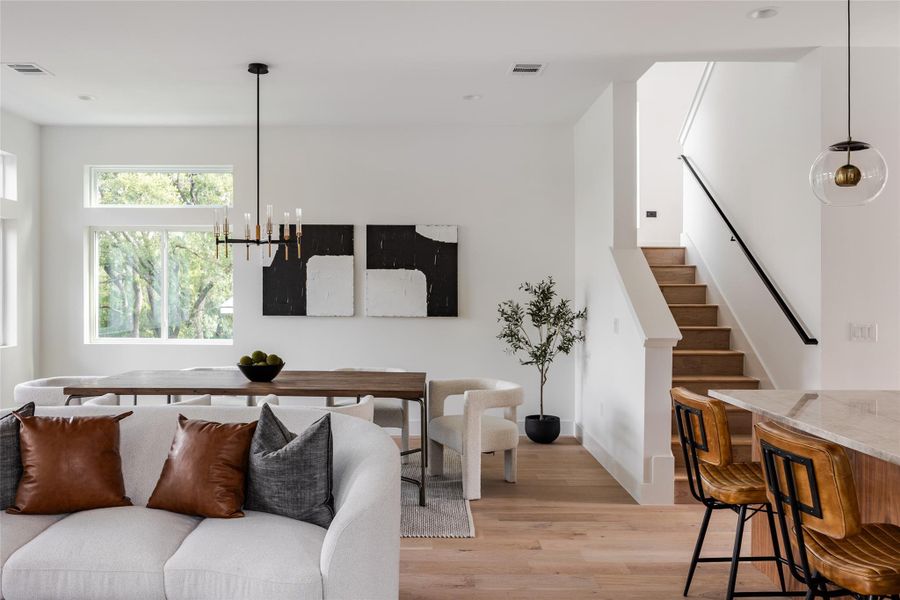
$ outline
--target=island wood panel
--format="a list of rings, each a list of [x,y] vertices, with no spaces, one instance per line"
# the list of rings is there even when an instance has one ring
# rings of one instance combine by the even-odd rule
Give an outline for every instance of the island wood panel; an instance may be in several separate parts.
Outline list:
[[[900,466],[850,449],[845,448],[853,471],[862,522],[867,523],[891,523],[900,525]],[[773,549],[766,519],[763,515],[757,515],[751,521],[751,554],[755,556],[772,555]],[[757,562],[753,564],[766,574],[773,582],[777,582],[777,570],[773,564]],[[754,461],[761,460],[754,428],[752,456]],[[789,589],[798,591],[806,589],[792,578]],[[768,420],[754,413],[753,424]],[[786,546],[780,541],[783,553]]]

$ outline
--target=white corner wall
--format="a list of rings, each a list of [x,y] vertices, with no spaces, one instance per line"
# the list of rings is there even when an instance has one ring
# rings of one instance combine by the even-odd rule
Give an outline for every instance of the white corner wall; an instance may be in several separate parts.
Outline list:
[[[610,85],[575,126],[575,270],[576,304],[588,307],[585,344],[576,352],[576,434],[583,444],[637,501],[648,504],[673,502],[673,460],[670,448],[670,422],[668,391],[671,381],[671,349],[679,333],[635,241],[635,162],[628,148],[634,149],[636,136],[635,85],[627,82]],[[653,340],[662,332],[668,336],[667,340]]]
[[[716,63],[684,148],[729,217],[819,345],[805,346],[771,298],[694,180],[685,176],[685,232],[694,255],[690,259],[702,263],[747,341],[748,349],[756,354],[775,388],[894,389],[900,386],[900,48],[858,48],[853,52],[854,137],[874,144],[884,154],[890,173],[886,190],[869,206],[841,208],[822,206],[811,192],[808,182],[808,169],[824,146],[846,138],[846,51],[842,48],[819,48],[795,63]],[[878,342],[852,342],[849,338],[849,323],[877,323]]]
[[[716,63],[685,143],[685,154],[691,159],[729,219],[814,337],[821,333],[820,208],[808,185],[808,169],[819,150],[820,63],[816,52],[795,63]],[[689,256],[689,261],[703,264],[750,346],[737,348],[756,354],[775,388],[815,388],[820,380],[820,349],[803,344],[760,280],[718,214],[689,173],[684,174],[684,231],[698,256]]]
[[[885,158],[889,171],[887,186],[879,197],[867,206],[842,208],[826,207],[822,208],[822,331],[822,388],[900,389],[900,48],[853,48],[853,137],[877,146]],[[823,67],[820,148],[845,138],[846,102],[846,57],[844,48],[827,48],[819,51]],[[850,342],[849,327],[850,322],[878,324],[878,342]]]
[[[16,383],[32,378],[35,374],[38,357],[37,332],[39,328],[39,268],[41,248],[39,244],[40,155],[40,126],[3,109],[0,113],[0,150],[16,155],[17,181],[17,200],[4,207],[3,216],[14,217],[16,252],[18,265],[15,274],[15,322],[10,324],[16,328],[14,345],[0,347],[0,407],[13,404],[13,389]],[[4,288],[3,293],[10,292]]]
[[[682,150],[679,137],[698,85],[707,63],[703,62],[658,62],[646,71],[637,82],[638,114],[638,180],[638,246],[679,246],[683,217],[682,193],[683,169],[678,157]],[[647,211],[656,211],[657,217],[646,217]]]
[[[106,223],[123,223],[128,209],[84,209],[84,166],[92,164],[234,164],[237,210],[251,211],[255,187],[254,136],[252,128],[120,128],[44,127],[44,191],[43,232],[59,239],[42,256],[43,335],[42,374],[104,374],[136,369],[233,364],[239,356],[259,347],[283,356],[291,369],[329,369],[344,366],[392,366],[425,371],[430,378],[485,376],[520,382],[526,387],[526,403],[519,416],[537,412],[538,375],[506,354],[497,338],[496,307],[501,300],[516,296],[519,283],[553,275],[563,296],[573,297],[574,216],[572,198],[572,133],[569,127],[474,127],[338,128],[263,127],[262,136],[262,204],[274,203],[276,215],[299,204],[309,222],[356,225],[355,318],[261,317],[261,267],[236,259],[234,346],[85,344],[84,298],[85,238],[89,210]],[[445,319],[365,318],[364,312],[365,224],[459,224],[460,317]],[[561,417],[565,434],[572,433],[574,358],[561,356],[549,374],[546,411]],[[212,210],[185,210],[184,224],[211,224]],[[134,213],[140,222],[154,223],[153,208]]]

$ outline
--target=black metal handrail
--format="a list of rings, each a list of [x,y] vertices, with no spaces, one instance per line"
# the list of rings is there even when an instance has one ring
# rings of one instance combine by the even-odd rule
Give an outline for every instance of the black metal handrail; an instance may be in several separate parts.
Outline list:
[[[789,306],[736,230],[703,181],[688,158],[684,154],[678,157],[683,161],[714,207],[732,234],[734,242],[736,241],[769,292],[799,336],[805,345],[818,345],[818,340],[808,335],[804,328]]]

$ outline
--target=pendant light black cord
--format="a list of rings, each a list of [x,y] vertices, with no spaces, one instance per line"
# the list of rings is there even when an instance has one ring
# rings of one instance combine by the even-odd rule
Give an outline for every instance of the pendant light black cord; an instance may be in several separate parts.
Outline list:
[[[848,141],[852,141],[851,130],[851,36],[851,17],[850,0],[847,0],[847,112],[847,124],[848,132],[847,137]]]
[[[256,195],[256,213],[257,219],[256,223],[258,228],[260,221],[260,73],[257,71],[256,110],[256,164],[257,168]]]

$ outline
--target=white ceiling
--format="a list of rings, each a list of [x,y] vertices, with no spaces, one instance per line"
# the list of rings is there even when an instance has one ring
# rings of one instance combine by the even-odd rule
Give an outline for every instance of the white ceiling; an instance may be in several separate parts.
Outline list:
[[[574,122],[613,78],[633,78],[655,60],[793,59],[815,46],[844,44],[844,3],[840,1],[781,1],[777,18],[753,21],[745,16],[770,0],[753,1],[481,2],[264,2],[242,1],[194,2],[45,2],[4,0],[0,5],[0,56],[4,62],[34,61],[54,73],[53,77],[24,76],[2,67],[0,98],[3,107],[43,124],[200,125],[252,123],[254,116],[254,80],[246,71],[248,61],[269,62],[272,72],[262,78],[264,123],[331,124],[475,123],[480,124],[561,123]],[[854,43],[869,46],[900,46],[900,0],[854,1]],[[509,76],[506,71],[515,62],[547,62],[546,72],[535,78]],[[466,94],[483,94],[481,101],[464,101]],[[85,93],[98,98],[90,103],[76,98]]]

